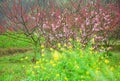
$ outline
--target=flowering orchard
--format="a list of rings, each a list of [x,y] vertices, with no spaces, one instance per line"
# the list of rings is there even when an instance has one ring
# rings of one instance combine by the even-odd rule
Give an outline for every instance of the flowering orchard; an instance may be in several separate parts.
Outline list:
[[[99,48],[97,47],[101,44],[105,45],[109,38],[113,38],[112,35],[117,34],[113,32],[119,29],[120,25],[119,20],[120,22],[120,17],[119,6],[114,6],[114,4],[108,4],[102,5],[100,0],[94,1],[96,0],[90,1],[88,1],[83,7],[84,2],[80,1],[76,2],[71,0],[65,3],[61,4],[56,3],[53,1],[52,0],[48,1],[47,7],[45,9],[44,7],[40,5],[39,0],[37,0],[29,2],[29,4],[23,4],[23,1],[21,0],[11,0],[9,1],[3,1],[0,6],[1,7],[1,11],[4,15],[4,21],[0,27],[0,30],[2,33],[10,31],[23,33],[24,34],[26,35],[26,38],[29,38],[35,47],[35,49],[39,49],[37,48],[42,44],[44,44],[45,47],[49,47],[56,48],[56,44],[58,43],[70,45],[69,39],[75,40],[79,40],[83,46],[87,45],[90,41],[91,39],[94,43],[93,44],[94,48]],[[70,4],[70,6],[67,6],[66,8],[66,4]],[[73,46],[74,48],[74,44],[73,42]],[[62,8],[61,6],[62,4]]]

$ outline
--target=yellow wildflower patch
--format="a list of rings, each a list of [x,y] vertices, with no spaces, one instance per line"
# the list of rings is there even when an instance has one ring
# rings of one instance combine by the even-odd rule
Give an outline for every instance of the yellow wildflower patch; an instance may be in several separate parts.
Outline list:
[[[72,41],[72,38],[69,38],[69,41]]]
[[[74,47],[71,45],[67,48],[72,49]]]
[[[53,55],[53,59],[56,60],[60,59],[59,58],[59,52],[55,51]]]
[[[57,77],[61,76],[59,75],[61,74],[56,74]]]
[[[65,47],[68,45],[65,43],[64,46]]]
[[[63,79],[66,81],[68,81],[68,78],[66,77]]]
[[[86,74],[89,75],[90,74],[87,70]]]
[[[110,67],[110,70],[113,71],[114,69],[114,67]]]
[[[61,44],[59,43],[57,44],[60,49],[61,45]]]
[[[104,62],[107,64],[109,63],[109,60],[107,59],[106,58]]]
[[[53,48],[50,48],[50,51],[53,51]]]
[[[54,68],[56,65],[51,59],[50,63]]]
[[[41,45],[42,50],[44,47],[45,49],[44,45]]]
[[[46,55],[43,54],[40,56],[44,57]]]
[[[28,59],[28,57],[25,57],[25,59]]]
[[[41,66],[35,65],[34,68],[36,69],[40,67]]]

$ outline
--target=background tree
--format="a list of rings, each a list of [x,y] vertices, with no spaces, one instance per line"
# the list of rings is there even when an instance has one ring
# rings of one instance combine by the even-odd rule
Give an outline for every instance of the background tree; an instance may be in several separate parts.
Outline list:
[[[8,30],[14,32],[18,33],[19,34],[25,34],[23,35],[27,36],[22,39],[25,40],[24,38],[25,38],[29,39],[32,44],[33,44],[35,53],[34,60],[36,57],[37,52],[38,54],[38,45],[40,45],[40,41],[41,33],[36,33],[41,31],[38,29],[39,25],[39,23],[38,23],[41,19],[39,11],[38,2],[37,0],[33,2],[32,0],[31,1],[30,0],[28,4],[27,2],[25,3],[24,4],[24,0],[6,0],[8,1],[3,1],[0,5],[0,10],[3,15],[4,13],[4,22],[1,22],[1,28],[2,26],[1,30],[4,30],[5,33],[3,34],[14,37],[14,38],[17,36],[13,36],[10,32],[9,34]],[[17,38],[19,39],[18,36]]]

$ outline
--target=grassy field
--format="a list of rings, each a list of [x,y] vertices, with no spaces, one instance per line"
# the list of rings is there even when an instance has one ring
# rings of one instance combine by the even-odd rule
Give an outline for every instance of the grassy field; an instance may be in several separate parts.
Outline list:
[[[33,53],[29,52],[25,52],[27,53],[21,53],[23,54],[17,53],[13,55],[0,57],[0,81],[19,81],[26,76],[24,74],[25,72],[25,70],[24,66],[28,67],[27,66],[32,63],[31,62],[31,61]]]
[[[14,38],[9,37],[12,36],[11,34],[10,36],[4,35],[0,35],[0,56],[9,55],[16,53],[23,53],[27,51],[32,50],[32,44],[28,42],[30,41],[27,39],[22,39],[26,36],[22,35],[16,35],[14,32],[13,35],[13,36]]]
[[[26,66],[31,63],[31,60],[30,60],[32,57],[31,55],[34,53],[28,52],[24,53],[25,50],[25,49],[30,47],[30,43],[22,40],[20,40],[14,39],[17,38],[19,39],[20,38],[15,35],[14,37],[16,37],[14,38],[12,38],[8,36],[4,35],[0,35],[0,81],[18,81],[25,77],[24,74],[24,67],[22,66],[26,65]],[[23,37],[25,36],[21,35],[19,36]],[[19,53],[19,52],[23,52],[23,53]],[[9,55],[8,53],[9,51]],[[29,56],[29,59],[28,58]]]

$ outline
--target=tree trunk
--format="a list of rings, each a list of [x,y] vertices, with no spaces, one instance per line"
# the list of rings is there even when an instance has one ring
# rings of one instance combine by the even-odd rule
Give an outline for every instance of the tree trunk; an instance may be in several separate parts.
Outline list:
[[[34,52],[34,56],[33,57],[32,62],[36,62],[39,57],[40,59],[40,51],[42,50],[39,49],[40,45],[39,42],[35,42],[34,45],[34,49],[33,47]]]

